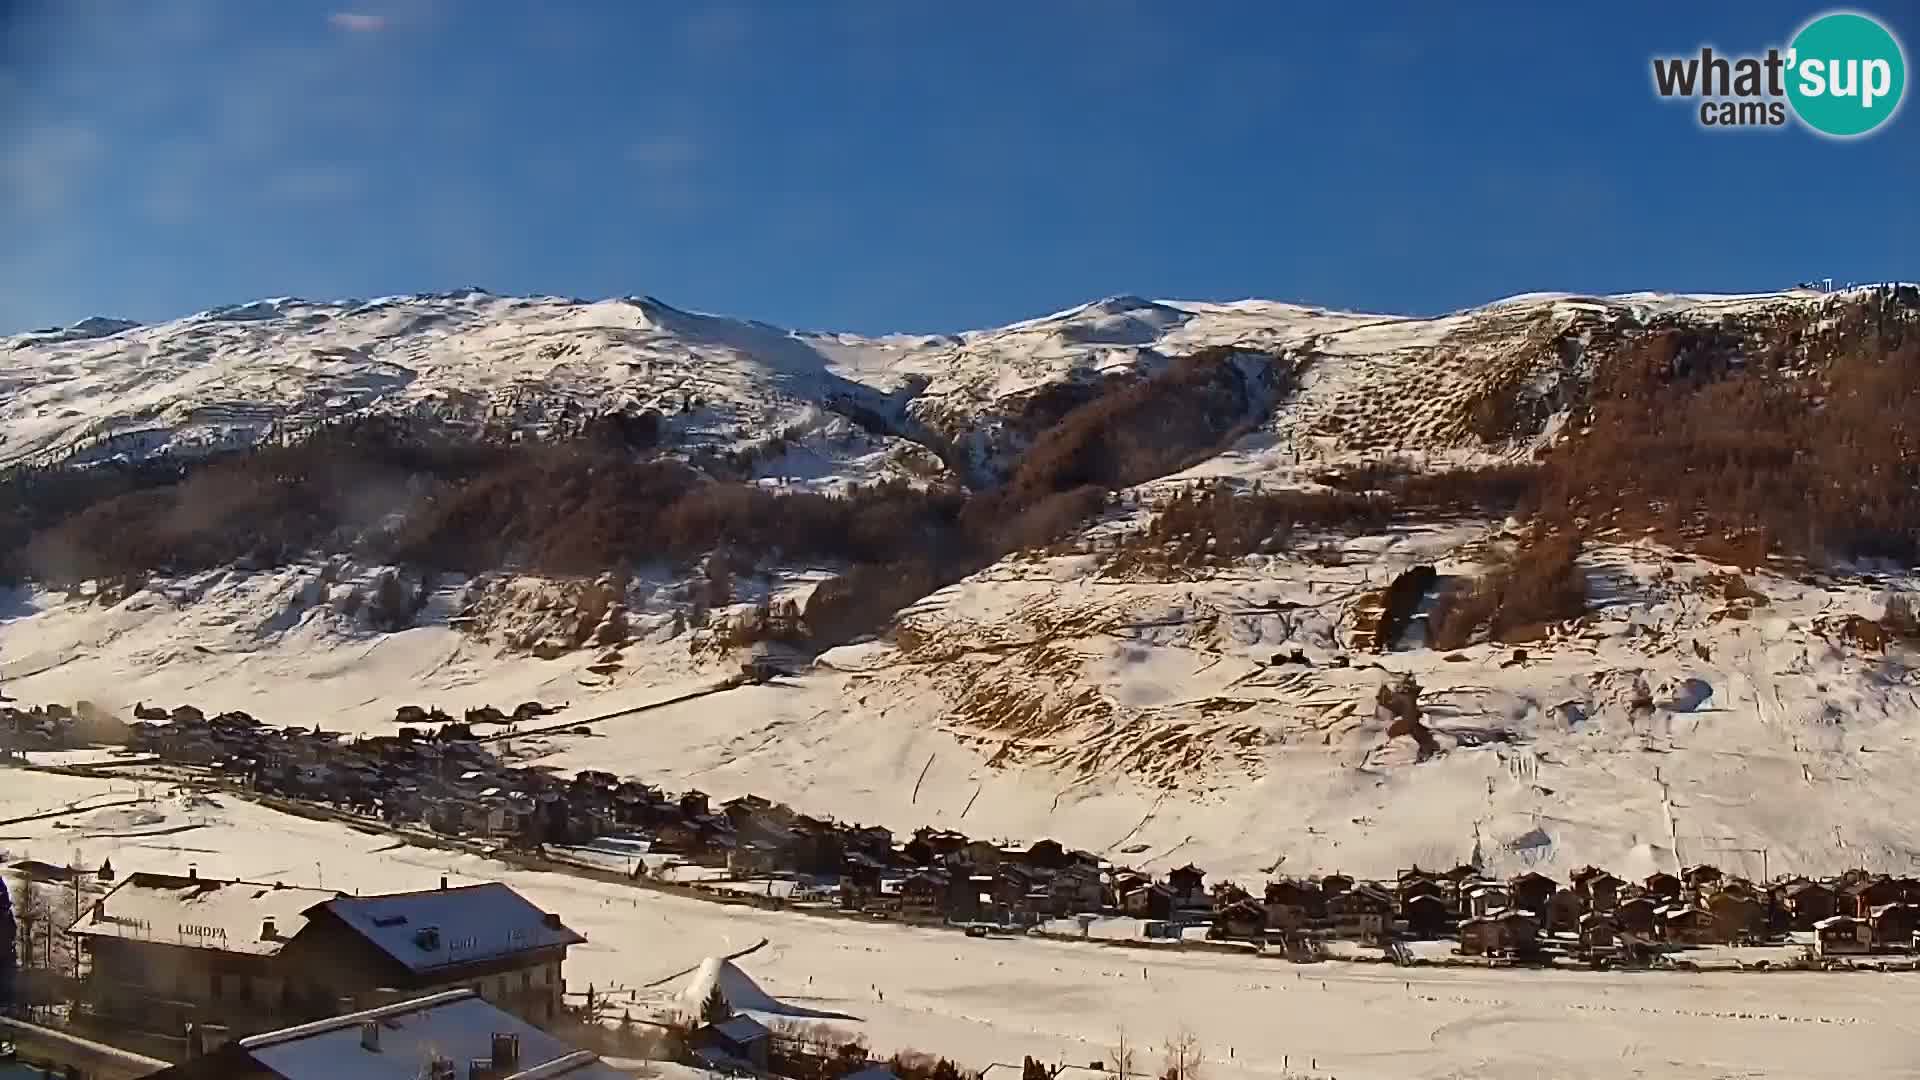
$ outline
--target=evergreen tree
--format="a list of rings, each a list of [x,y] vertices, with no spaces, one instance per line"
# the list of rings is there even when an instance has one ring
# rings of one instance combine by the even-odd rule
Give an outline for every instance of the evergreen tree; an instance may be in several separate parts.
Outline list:
[[[716,984],[701,1005],[700,1016],[702,1024],[715,1024],[731,1018],[732,1010],[720,987]]]

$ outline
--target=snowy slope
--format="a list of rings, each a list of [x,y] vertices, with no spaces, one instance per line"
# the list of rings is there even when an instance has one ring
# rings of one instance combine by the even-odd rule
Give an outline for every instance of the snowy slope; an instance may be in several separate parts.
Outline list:
[[[1473,443],[1459,421],[1474,400],[1524,385],[1547,399],[1579,363],[1550,345],[1568,329],[1667,316],[1713,321],[1757,310],[1816,307],[1835,298],[1805,291],[1750,297],[1522,297],[1434,319],[1337,312],[1273,302],[1197,303],[1116,297],[1010,326],[955,335],[881,337],[791,332],[762,323],[681,311],[648,296],[591,302],[551,297],[506,297],[468,291],[334,303],[277,297],[150,326],[98,319],[67,329],[0,338],[0,465],[200,451],[302,432],[323,421],[372,412],[503,423],[537,434],[564,420],[610,411],[655,410],[679,445],[739,448],[794,430],[821,434],[793,461],[768,468],[773,477],[894,476],[926,446],[960,446],[973,468],[988,476],[1024,446],[1017,422],[1034,393],[1115,373],[1157,371],[1169,358],[1220,345],[1258,352],[1300,374],[1300,389],[1272,427],[1287,447],[1436,448]],[[885,438],[863,436],[835,414],[886,424]]]
[[[1103,574],[1098,553],[1011,557],[910,607],[890,640],[834,649],[800,676],[609,722],[593,734],[522,741],[515,751],[562,768],[605,768],[724,797],[751,791],[818,813],[905,829],[930,823],[1015,841],[1047,836],[1147,867],[1195,861],[1216,875],[1255,881],[1272,868],[1380,873],[1482,853],[1492,865],[1565,871],[1590,860],[1627,872],[1707,858],[1746,872],[1908,866],[1920,853],[1920,829],[1877,808],[1912,799],[1920,689],[1911,654],[1867,652],[1841,639],[1839,619],[1878,616],[1887,590],[1920,587],[1912,574],[1808,580],[1754,573],[1767,605],[1740,610],[1714,593],[1707,566],[1619,538],[1584,555],[1596,612],[1511,664],[1510,650],[1481,646],[1444,656],[1410,639],[1382,658],[1353,653],[1351,637],[1359,597],[1417,562],[1468,574],[1496,523],[1409,526],[1344,542],[1332,558],[1252,557],[1232,569],[1169,582]],[[465,293],[358,304],[272,300],[161,325],[15,338],[0,356],[0,453],[20,458],[207,447],[362,409],[512,416],[535,431],[571,410],[658,407],[681,440],[751,441],[809,416],[824,433],[851,407],[884,414],[899,436],[852,431],[806,444],[808,484],[887,475],[921,439],[966,447],[972,466],[989,473],[1022,445],[1021,418],[1033,394],[1220,345],[1246,350],[1286,373],[1291,390],[1265,422],[1225,453],[1144,490],[1205,476],[1304,484],[1316,459],[1394,455],[1448,459],[1520,454],[1553,434],[1555,418],[1591,374],[1586,342],[1654,318],[1722,321],[1818,311],[1836,298],[1810,292],[1728,297],[1530,295],[1434,319],[1331,312],[1274,302],[1189,303],[1118,297],[999,329],[935,338],[798,334],[633,299],[591,303]],[[501,647],[568,617],[567,582],[443,580],[416,629],[382,635],[336,605],[339,570],[300,565],[271,571],[222,570],[151,585],[112,604],[24,589],[0,595],[0,681],[15,699],[245,709],[269,723],[390,731],[395,707],[571,702],[568,720],[666,698],[738,669],[683,626],[687,596],[669,570],[640,574],[626,599],[635,633],[624,647],[540,659]],[[1420,763],[1373,718],[1372,695],[1391,671],[1419,676],[1443,755]],[[820,576],[801,566],[739,586],[795,595]],[[1471,420],[1490,402],[1526,421],[1485,439]],[[1139,522],[1115,518],[1089,533],[1087,548]],[[1297,647],[1309,666],[1271,666],[1273,654]],[[108,448],[87,441],[107,431],[135,432]],[[1652,707],[1634,709],[1635,684],[1645,683]]]
[[[593,736],[555,735],[514,742],[513,753],[565,769],[605,769],[724,798],[751,791],[810,811],[907,830],[927,823],[1020,842],[1045,836],[1159,870],[1193,860],[1217,876],[1257,882],[1272,868],[1386,874],[1410,863],[1448,865],[1480,848],[1490,866],[1564,874],[1589,861],[1634,874],[1704,859],[1749,873],[1907,867],[1920,852],[1920,827],[1882,808],[1910,802],[1920,766],[1920,657],[1864,652],[1839,636],[1845,615],[1878,616],[1885,588],[1920,584],[1896,578],[1818,582],[1749,573],[1766,606],[1727,603],[1703,580],[1712,568],[1641,547],[1595,548],[1586,557],[1597,609],[1590,621],[1512,660],[1512,649],[1481,645],[1444,655],[1417,643],[1377,658],[1348,649],[1356,599],[1417,560],[1458,574],[1465,527],[1353,541],[1343,567],[1256,557],[1238,571],[1173,583],[1095,575],[1087,555],[1002,563],[914,605],[898,640],[833,649],[795,679],[729,691],[600,725]],[[0,678],[11,696],[28,701],[91,701],[122,712],[138,702],[246,710],[269,722],[390,732],[397,705],[569,704],[564,721],[675,697],[730,673],[732,660],[690,652],[688,637],[656,632],[619,649],[611,675],[586,670],[607,655],[594,650],[550,660],[509,653],[438,621],[390,636],[352,627],[318,599],[312,570],[208,574],[171,593],[147,591],[112,606],[16,592],[0,629]],[[1373,716],[1372,697],[1390,671],[1417,674],[1442,755],[1422,763]],[[1310,667],[1267,663],[1295,647],[1308,654]],[[1635,682],[1645,683],[1652,708],[1634,712]]]
[[[1920,988],[1910,976],[1548,972],[1327,964],[1304,968],[1248,955],[1111,948],[1068,942],[964,938],[952,933],[721,906],[614,884],[512,869],[471,856],[399,846],[341,825],[290,817],[226,798],[197,799],[161,786],[0,770],[0,817],[148,796],[154,831],[192,827],[169,835],[129,836],[101,812],[9,825],[0,846],[10,857],[181,873],[193,865],[202,875],[374,892],[431,888],[443,874],[454,884],[502,880],[590,939],[569,954],[565,977],[576,1002],[588,988],[639,1016],[676,1007],[708,958],[767,944],[736,961],[738,973],[785,1009],[849,1016],[829,1024],[867,1037],[879,1053],[908,1049],[949,1055],[970,1068],[1024,1058],[1081,1064],[1105,1058],[1121,1035],[1137,1048],[1140,1068],[1158,1070],[1161,1042],[1186,1029],[1204,1047],[1206,1075],[1224,1080],[1597,1077],[1655,1076],[1699,1080],[1720,1077],[1842,1078],[1909,1075],[1920,1044],[1910,1020]]]

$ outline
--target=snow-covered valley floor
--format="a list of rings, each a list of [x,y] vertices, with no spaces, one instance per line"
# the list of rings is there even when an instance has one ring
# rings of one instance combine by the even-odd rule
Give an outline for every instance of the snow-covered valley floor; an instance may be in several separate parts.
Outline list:
[[[0,771],[0,817],[11,818],[81,802],[152,796],[159,816],[131,829],[120,809],[5,826],[0,841],[10,857],[96,863],[110,857],[119,870],[185,871],[372,892],[433,887],[439,878],[505,881],[589,936],[568,962],[569,988],[643,987],[765,938],[769,944],[739,963],[768,993],[790,1004],[859,1017],[843,1023],[883,1050],[908,1047],[950,1055],[972,1067],[1033,1056],[1082,1064],[1105,1056],[1122,1032],[1154,1067],[1159,1042],[1185,1027],[1204,1043],[1212,1076],[1249,1080],[1297,1074],[1324,1077],[1832,1077],[1920,1075],[1920,978],[1890,974],[1611,974],[1390,968],[1339,964],[1296,966],[1275,960],[1204,953],[1173,954],[1038,940],[974,940],[954,934],[718,906],[634,888],[509,869],[480,859],[405,847],[334,824],[304,820],[219,795],[195,804],[165,786],[14,771]],[[97,834],[155,831],[183,824],[201,827],[148,838]],[[643,1005],[677,990],[677,978],[639,996]]]

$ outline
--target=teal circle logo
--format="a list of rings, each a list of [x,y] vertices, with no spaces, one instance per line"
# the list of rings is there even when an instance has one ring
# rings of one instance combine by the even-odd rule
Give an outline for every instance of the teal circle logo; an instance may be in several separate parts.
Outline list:
[[[1791,42],[1787,62],[1789,70],[1787,96],[1798,118],[1814,131],[1827,136],[1845,138],[1864,135],[1884,125],[1897,112],[1905,87],[1906,64],[1902,48],[1890,31],[1872,17],[1849,12],[1837,12],[1818,17],[1801,29]]]

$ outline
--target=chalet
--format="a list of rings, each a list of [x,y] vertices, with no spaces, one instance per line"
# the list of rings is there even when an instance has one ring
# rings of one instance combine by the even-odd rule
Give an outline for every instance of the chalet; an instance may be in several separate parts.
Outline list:
[[[1900,883],[1889,877],[1878,876],[1854,882],[1842,891],[1839,909],[1845,913],[1860,919],[1868,918],[1872,909],[1901,901],[1904,891]]]
[[[698,790],[690,790],[681,794],[678,804],[682,814],[689,819],[695,819],[707,817],[710,813],[709,796],[705,793]]]
[[[789,851],[790,868],[802,874],[825,876],[839,873],[846,860],[846,848],[841,832],[831,823],[800,814],[793,823],[794,842]]]
[[[106,1021],[159,1022],[172,1034],[191,1020],[217,1017],[242,1029],[265,1029],[273,1018],[320,1016],[337,1011],[336,995],[329,993],[304,1000],[295,965],[283,961],[280,954],[307,926],[306,911],[341,895],[330,891],[251,882],[217,880],[135,872],[97,901],[67,931],[78,941],[88,962],[82,994],[92,1012]]]
[[[620,1080],[631,1075],[614,1069],[592,1052],[574,1048],[542,1030],[488,1004],[470,990],[454,990],[235,1040],[152,1075],[150,1080],[371,1080],[402,1075],[440,1080],[499,1080],[510,1077],[539,1077],[560,1080]]]
[[[1569,889],[1560,889],[1553,893],[1546,908],[1536,913],[1541,917],[1543,930],[1548,932],[1573,931],[1577,929],[1578,920],[1583,911],[1581,900]]]
[[[1648,875],[1641,884],[1646,894],[1658,900],[1673,901],[1678,900],[1681,894],[1683,884],[1679,876],[1661,871]]]
[[[1003,850],[999,845],[986,841],[969,841],[950,857],[956,862],[982,872],[992,872],[1001,866],[1004,857]]]
[[[908,876],[900,885],[902,917],[924,920],[937,920],[944,917],[949,905],[948,900],[952,890],[951,878],[946,871],[937,869],[923,869]]]
[[[1260,902],[1247,898],[1221,906],[1216,906],[1213,912],[1211,936],[1222,939],[1245,940],[1262,936],[1266,928],[1266,910]]]
[[[1873,946],[1880,951],[1910,951],[1914,948],[1916,928],[1920,928],[1920,907],[1902,902],[1894,902],[1871,909],[1867,920]]]
[[[1252,895],[1248,891],[1231,881],[1224,881],[1216,884],[1211,891],[1211,906],[1217,908],[1252,899]]]
[[[1327,901],[1327,908],[1335,933],[1341,936],[1372,942],[1384,941],[1393,916],[1393,900],[1390,894],[1372,885],[1360,885],[1338,894]]]
[[[1177,905],[1205,904],[1206,896],[1202,886],[1206,873],[1190,863],[1182,867],[1169,872],[1167,882],[1173,893]]]
[[[1824,883],[1802,879],[1785,885],[1778,893],[1780,906],[1786,913],[1792,930],[1812,931],[1817,923],[1835,914],[1838,907],[1838,898],[1834,889]]]
[[[1826,956],[1867,953],[1871,948],[1868,923],[1848,915],[1833,915],[1821,920],[1814,925],[1817,955]]]
[[[1329,898],[1353,888],[1356,880],[1351,876],[1340,873],[1334,873],[1322,876],[1319,880],[1320,890],[1324,896]]]
[[[1604,869],[1587,866],[1575,872],[1571,879],[1573,892],[1579,897],[1586,911],[1610,911],[1618,904],[1621,890],[1627,883]]]
[[[1755,941],[1765,936],[1767,928],[1767,914],[1764,905],[1747,893],[1725,888],[1708,895],[1703,905],[1710,915],[1713,923],[1712,940],[1723,943],[1739,943]]]
[[[1621,901],[1613,911],[1621,932],[1650,936],[1655,932],[1656,912],[1659,905],[1652,896],[1636,895]]]
[[[1613,950],[1618,943],[1619,927],[1611,914],[1606,912],[1590,912],[1579,917],[1578,927],[1580,947],[1589,953],[1603,953]]]
[[[1716,940],[1714,919],[1711,913],[1702,908],[1690,905],[1670,904],[1659,908],[1656,912],[1656,932],[1661,939],[1671,944],[1690,945],[1706,944]]]
[[[720,810],[734,825],[737,832],[747,835],[759,819],[774,817],[774,804],[763,797],[749,793],[727,800],[721,804]]]
[[[1268,917],[1268,927],[1274,929],[1296,929],[1325,916],[1325,899],[1315,882],[1284,879],[1268,883],[1265,888],[1264,901]]]
[[[1709,864],[1697,864],[1683,869],[1680,878],[1685,888],[1698,893],[1719,885],[1723,879],[1723,874],[1720,869]]]
[[[1017,863],[1002,863],[994,873],[991,892],[993,904],[1000,921],[1007,923],[1028,923],[1036,913],[1035,892],[1037,883],[1033,873]]]
[[[862,851],[850,851],[845,856],[841,870],[841,878],[843,882],[851,882],[858,887],[869,890],[878,890],[883,878],[889,876],[890,868],[881,861]]]
[[[1448,886],[1443,879],[1422,873],[1417,872],[1411,876],[1403,873],[1395,886],[1395,898],[1398,907],[1403,911],[1412,900],[1422,897],[1429,897],[1443,902],[1448,892]]]
[[[1453,911],[1450,904],[1440,895],[1421,893],[1404,902],[1401,906],[1401,918],[1406,922],[1408,934],[1416,938],[1430,939],[1443,936],[1453,921]]]
[[[1104,888],[1106,905],[1115,910],[1121,910],[1124,906],[1124,899],[1127,894],[1135,889],[1152,883],[1152,876],[1130,869],[1120,868],[1105,876]]]
[[[1540,921],[1533,913],[1517,909],[1509,909],[1495,916],[1505,928],[1506,945],[1512,954],[1522,955],[1537,951]]]
[[[1480,878],[1482,875],[1479,867],[1471,864],[1461,863],[1447,871],[1442,877],[1456,887],[1468,881]]]
[[[862,826],[845,830],[843,840],[846,849],[851,853],[858,852],[883,863],[891,863],[894,851],[893,836],[890,830],[879,826]]]
[[[902,846],[901,853],[904,858],[917,865],[928,865],[954,855],[967,845],[968,839],[965,835],[951,830],[938,830],[922,827]]]
[[[1509,956],[1529,953],[1537,948],[1538,922],[1526,913],[1516,910],[1507,910],[1495,915],[1471,917],[1461,923],[1459,951],[1464,955]]]
[[[289,948],[288,959],[297,962],[308,996],[350,997],[366,983],[416,993],[467,986],[489,1001],[534,1022],[548,1022],[558,1015],[566,988],[562,972],[566,951],[586,939],[503,884],[495,883],[449,888],[437,890],[330,899],[305,911],[308,926]]]
[[[420,994],[464,986],[528,1020],[544,1022],[558,1014],[564,988],[561,970],[567,948],[585,940],[501,883],[368,897],[264,883],[133,873],[97,902],[69,929],[90,958],[85,995],[103,1015],[139,1018],[164,1001],[171,1021],[214,1015],[256,1028],[265,1021],[322,1017],[393,991]]]
[[[1465,914],[1471,917],[1484,917],[1512,905],[1512,897],[1508,887],[1492,882],[1482,882],[1468,887],[1465,897]]]
[[[1104,906],[1105,891],[1101,871],[1081,863],[1070,863],[1056,871],[1048,884],[1051,911],[1056,915],[1063,916],[1081,913],[1098,913]]]
[[[1544,915],[1548,912],[1552,901],[1559,888],[1558,883],[1548,876],[1532,871],[1511,878],[1508,884],[1509,904],[1515,907]]]
[[[1067,850],[1059,842],[1049,839],[1042,839],[1021,852],[1019,856],[1023,863],[1031,868],[1050,870],[1058,870],[1069,862]]]
[[[950,872],[950,880],[947,915],[950,920],[958,922],[971,922],[992,916],[994,877],[988,874],[969,874],[963,869]]]
[[[1126,915],[1136,918],[1154,920],[1166,920],[1171,918],[1175,899],[1172,888],[1161,882],[1152,882],[1129,890],[1122,896],[1122,908]]]

